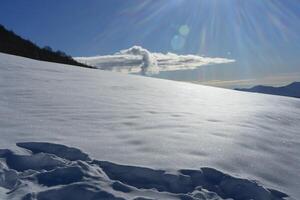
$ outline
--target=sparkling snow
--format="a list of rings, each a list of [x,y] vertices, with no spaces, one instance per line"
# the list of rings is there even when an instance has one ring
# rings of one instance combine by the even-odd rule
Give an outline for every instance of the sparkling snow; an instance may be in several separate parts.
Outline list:
[[[257,181],[266,187],[276,189],[289,195],[296,199],[300,199],[300,100],[294,98],[255,94],[178,82],[121,74],[117,73],[38,61],[4,54],[0,54],[0,121],[1,133],[0,148],[12,149],[16,151],[23,151],[15,146],[15,142],[35,141],[52,142],[77,147],[96,159],[109,161],[121,164],[147,167],[172,171],[182,169],[199,169],[203,167],[210,167],[234,176]],[[0,198],[2,194],[5,189],[0,187]]]

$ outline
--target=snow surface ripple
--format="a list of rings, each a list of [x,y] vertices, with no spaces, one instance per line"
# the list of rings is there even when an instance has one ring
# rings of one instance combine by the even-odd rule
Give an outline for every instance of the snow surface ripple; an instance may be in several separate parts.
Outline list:
[[[68,199],[77,200],[125,200],[129,199],[138,200],[172,199],[185,200],[222,200],[226,199],[245,200],[283,200],[287,195],[281,192],[271,189],[265,188],[253,181],[233,177],[212,168],[202,168],[198,170],[188,170],[184,169],[180,170],[175,173],[168,173],[163,170],[158,170],[142,167],[120,165],[105,161],[92,160],[89,156],[78,149],[51,143],[28,142],[26,143],[17,143],[17,146],[30,150],[33,153],[29,155],[20,155],[8,149],[0,149],[0,158],[5,159],[0,161],[0,187],[7,189],[6,196],[2,199],[43,200],[64,200]]]
[[[163,169],[171,172],[183,169],[198,169],[202,167],[207,167],[220,170],[224,173],[250,180],[256,180],[267,188],[273,188],[288,194],[296,199],[300,199],[300,100],[292,98],[247,93],[185,83],[121,74],[38,61],[4,54],[0,54],[0,119],[1,134],[0,147],[20,152],[21,150],[14,147],[15,142],[36,141],[43,141],[79,147],[97,160],[104,160],[125,165],[143,166],[154,169]]]

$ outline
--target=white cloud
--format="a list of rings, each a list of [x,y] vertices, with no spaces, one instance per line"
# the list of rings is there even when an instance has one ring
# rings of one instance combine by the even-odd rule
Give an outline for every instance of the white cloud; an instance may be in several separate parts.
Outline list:
[[[218,58],[204,57],[196,55],[179,55],[172,53],[162,54],[164,53],[152,53],[145,49],[139,46],[134,46],[128,49],[122,50],[113,55],[109,55],[90,57],[77,57],[75,58],[77,61],[98,67],[99,69],[131,73],[154,74],[158,73],[162,71],[171,71],[180,70],[195,69],[200,67],[204,65],[219,64],[235,62],[235,60],[223,58]]]

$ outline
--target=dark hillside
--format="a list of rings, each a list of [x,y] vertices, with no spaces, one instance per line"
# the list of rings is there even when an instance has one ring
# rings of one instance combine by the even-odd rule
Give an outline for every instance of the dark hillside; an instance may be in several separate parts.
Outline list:
[[[0,25],[0,52],[15,55],[21,56],[38,60],[67,64],[90,68],[95,68],[84,64],[80,63],[76,61],[70,56],[61,51],[57,51],[55,52],[49,47],[40,48],[40,47],[36,45],[32,42],[28,40],[26,40],[17,35],[12,31],[8,31],[4,26]]]
[[[243,88],[236,89],[236,90],[243,91],[259,93],[262,93],[276,95],[293,97],[300,98],[300,82],[294,82],[290,84],[285,86],[280,87],[262,86],[261,85],[250,88],[249,89]]]

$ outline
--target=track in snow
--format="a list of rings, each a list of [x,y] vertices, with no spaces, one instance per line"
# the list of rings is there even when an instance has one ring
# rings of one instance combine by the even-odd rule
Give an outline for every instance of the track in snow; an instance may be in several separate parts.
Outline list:
[[[202,167],[217,169],[223,173],[249,180],[256,180],[266,188],[273,188],[288,194],[299,200],[300,176],[300,101],[297,99],[258,94],[254,94],[177,82],[115,73],[44,62],[4,54],[0,54],[0,123],[1,133],[0,148],[22,151],[14,146],[15,142],[43,141],[79,147],[97,160],[106,160],[124,165],[141,166],[152,169],[162,169],[169,172],[185,169],[193,169],[198,170]]]

